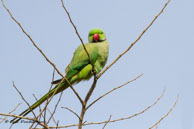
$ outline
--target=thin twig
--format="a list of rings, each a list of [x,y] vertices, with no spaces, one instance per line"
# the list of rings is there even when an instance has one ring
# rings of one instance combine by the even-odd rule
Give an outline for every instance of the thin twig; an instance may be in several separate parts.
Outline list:
[[[44,53],[37,45],[30,36],[24,29],[22,26],[15,18],[11,13],[7,7],[6,6],[3,0],[1,0],[1,1],[3,5],[3,6],[9,14],[12,19],[13,20],[14,20],[17,25],[18,23],[18,25],[25,35],[29,38],[33,45],[42,55],[44,57],[48,63],[50,63],[60,76],[65,79],[65,80],[73,91],[79,100],[81,104],[82,102],[83,104],[83,101],[76,91],[73,87],[72,85],[66,77],[57,69],[56,65],[52,62],[48,58]]]
[[[178,101],[179,97],[179,94],[176,99],[176,100],[173,105],[169,110],[164,116],[159,119],[161,120],[159,120],[153,125],[148,129],[151,129],[159,124],[162,120],[168,116],[175,107]]]
[[[46,110],[49,103],[48,101],[49,97],[48,95],[47,97],[46,104],[45,105],[46,107],[44,113],[44,121],[46,124],[46,111],[48,110]],[[55,68],[53,71],[52,78],[51,82],[55,81],[54,80],[55,72]],[[52,82],[50,88],[48,92],[49,93],[50,92],[53,86]]]
[[[112,120],[111,119],[108,123],[116,122],[124,120],[130,119],[134,117],[142,114],[149,109],[158,103],[162,97],[163,97],[166,90],[164,89],[162,93],[156,100],[155,102],[154,100],[154,103],[150,105],[141,111],[132,115],[125,117]],[[108,122],[106,121],[102,121],[100,122],[90,122],[81,124],[84,126],[89,125],[91,125],[104,124]],[[72,125],[58,126],[58,128],[66,128],[75,126],[79,126],[79,124],[70,124]],[[50,128],[57,128],[54,126],[50,126]],[[39,129],[43,129],[41,128],[36,128]]]
[[[58,128],[59,121],[58,119],[56,129]]]
[[[9,112],[8,114],[10,114],[16,110],[21,104],[22,103],[18,103],[14,108],[14,109]],[[2,118],[0,122],[1,123],[5,120],[7,119],[7,115],[6,117]]]
[[[63,91],[62,91],[56,104],[54,110],[49,119],[47,122],[47,125],[49,123],[51,119],[54,115],[56,111],[58,105],[60,101],[63,94]]]
[[[48,62],[54,67],[59,74],[60,75],[63,77],[63,76],[60,72],[56,67],[54,63],[50,61],[47,57],[37,45],[33,40],[30,35],[26,32],[22,26],[15,18],[11,13],[7,7],[6,6],[3,0],[1,0],[4,8],[5,8],[11,17],[15,22],[17,25],[18,23],[18,25],[26,36],[28,37],[36,48],[44,57],[47,61]]]
[[[38,101],[37,96],[36,98],[35,94],[32,94],[36,101]],[[40,104],[39,107],[39,112],[43,111],[42,110]],[[44,117],[42,113],[41,115],[43,117]],[[38,118],[41,119],[41,117]]]
[[[54,75],[55,75],[55,68],[52,75],[52,83],[54,81],[54,78],[55,76]],[[52,118],[55,124],[58,126],[58,125],[55,119],[54,116]],[[49,90],[49,93],[52,88],[53,84],[51,84],[51,86]],[[52,115],[51,111],[49,110],[48,106],[47,109],[49,111],[50,115]],[[47,99],[47,103],[48,103],[48,99]],[[59,99],[62,98],[60,97]],[[61,96],[61,95],[60,95]]]
[[[57,125],[57,123],[54,117],[54,115],[52,118],[54,123]],[[47,109],[50,114],[51,116],[52,114],[52,113],[47,106]]]
[[[52,117],[53,122],[56,124],[57,127],[58,125],[54,117]],[[47,106],[47,109],[50,114],[51,116],[52,114],[52,113]],[[34,127],[35,128],[36,128],[38,124]]]
[[[100,73],[98,74],[97,78],[99,79],[102,75],[103,74],[114,64],[126,53],[140,40],[143,35],[152,25],[155,21],[162,13],[168,4],[169,4],[170,0],[168,0],[166,4],[165,2],[165,4],[161,10],[150,23],[143,31],[131,45],[122,53],[109,65]]]
[[[25,99],[21,93],[17,88],[15,85],[14,81],[12,81],[13,85],[13,86],[20,95],[24,101],[28,106],[32,113],[33,113],[34,117],[36,117],[36,116],[30,105]]]
[[[60,107],[63,108],[69,111],[75,115],[78,119],[80,119],[79,115],[74,111],[69,108],[65,107]]]
[[[104,125],[102,129],[105,129],[106,125],[108,124],[111,119],[112,115],[111,117],[111,114],[108,120]]]
[[[94,65],[93,65],[89,54],[87,50],[81,37],[79,33],[78,32],[77,28],[73,22],[71,17],[69,13],[64,4],[63,0],[61,0],[62,6],[64,9],[66,13],[67,14],[70,21],[70,22],[74,28],[75,31],[78,37],[79,38],[84,49],[87,54],[88,57],[91,65],[92,65],[92,66],[94,70]]]
[[[114,88],[106,93],[99,97],[95,100],[88,106],[87,106],[86,110],[89,108],[98,101],[110,93],[128,84],[134,81],[142,76],[144,74],[142,74],[129,81],[119,86]]]
[[[44,119],[44,115],[42,114],[41,114],[40,118],[39,116],[39,122],[41,119],[41,117],[42,116]],[[33,96],[34,97],[37,102],[38,100],[37,98],[34,93]],[[39,112],[43,111],[42,110],[40,104],[39,107]],[[38,123],[33,127],[36,128],[39,124]],[[33,124],[34,126],[34,123]]]

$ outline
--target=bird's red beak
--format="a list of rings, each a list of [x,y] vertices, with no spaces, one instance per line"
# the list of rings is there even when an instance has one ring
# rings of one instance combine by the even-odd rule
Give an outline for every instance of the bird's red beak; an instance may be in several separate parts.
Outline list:
[[[99,38],[99,36],[96,32],[96,34],[94,34],[93,38],[95,42],[98,42]]]

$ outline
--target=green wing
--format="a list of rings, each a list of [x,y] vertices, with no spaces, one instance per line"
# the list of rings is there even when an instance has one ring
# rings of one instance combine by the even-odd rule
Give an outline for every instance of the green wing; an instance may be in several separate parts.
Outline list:
[[[74,55],[71,62],[67,67],[66,70],[66,75],[67,73],[66,77],[69,78],[71,78],[72,77],[78,73],[83,69],[89,65],[90,65],[90,62],[87,54],[84,48],[83,49],[83,45],[80,45],[74,53]],[[86,44],[85,45],[85,46],[90,56],[90,58],[93,64],[94,64],[97,59],[98,55],[98,49],[94,43],[88,43]]]
[[[66,74],[66,78],[68,78],[72,85],[74,82],[75,81],[79,82],[81,79],[85,79],[89,78],[88,73],[91,72],[92,68],[87,54],[84,48],[83,49],[83,45],[80,45],[76,50],[74,53],[73,57],[70,63],[66,68],[65,70]],[[95,63],[99,55],[98,51],[98,47],[96,47],[96,44],[92,43],[88,43],[86,44],[85,45],[86,49],[90,56],[90,58],[93,64]],[[60,79],[53,81],[52,84],[56,84],[60,82],[63,79]],[[72,80],[71,82],[71,78],[73,78]]]

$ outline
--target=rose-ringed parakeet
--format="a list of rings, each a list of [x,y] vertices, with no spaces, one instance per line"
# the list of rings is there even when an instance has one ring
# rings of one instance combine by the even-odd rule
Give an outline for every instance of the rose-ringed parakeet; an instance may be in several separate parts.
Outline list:
[[[85,50],[82,45],[78,46],[78,47],[74,53],[73,57],[70,63],[67,67],[65,71],[66,73],[65,77],[67,78],[72,85],[78,83],[83,80],[89,80],[92,76],[92,68],[91,61],[94,66],[95,72],[98,74],[102,69],[105,65],[107,60],[109,51],[109,47],[108,42],[107,42],[105,33],[100,29],[98,28],[93,28],[89,33],[88,37],[89,43],[85,44],[86,49],[88,52],[90,57],[90,61],[87,54]],[[66,79],[60,79],[52,83],[57,85],[40,99],[32,105],[32,106],[21,113],[20,116],[25,116],[45,101],[55,93],[55,95],[60,92],[68,88],[69,84],[64,80]],[[10,122],[14,123],[18,122],[21,118],[15,118]]]

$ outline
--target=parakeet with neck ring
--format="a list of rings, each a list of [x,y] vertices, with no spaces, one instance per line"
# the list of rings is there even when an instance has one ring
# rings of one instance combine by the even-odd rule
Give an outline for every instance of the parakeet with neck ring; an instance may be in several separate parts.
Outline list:
[[[65,70],[66,74],[65,76],[72,85],[79,83],[81,81],[85,80],[89,80],[92,76],[92,65],[89,63],[93,63],[94,69],[97,75],[101,70],[102,70],[106,63],[108,58],[109,52],[109,45],[107,41],[105,33],[100,29],[99,28],[95,28],[91,30],[90,31],[88,35],[88,41],[90,42],[85,44],[85,47],[90,57],[90,61],[87,54],[82,44],[75,50],[73,57],[71,61]],[[56,86],[41,98],[36,102],[29,108],[28,108],[19,115],[21,116],[25,116],[40,105],[49,98],[55,93],[55,95],[61,92],[69,87],[69,85],[66,81],[65,79],[60,79],[55,81],[51,82],[56,85]],[[15,118],[11,120],[12,123],[16,123],[22,118]]]

